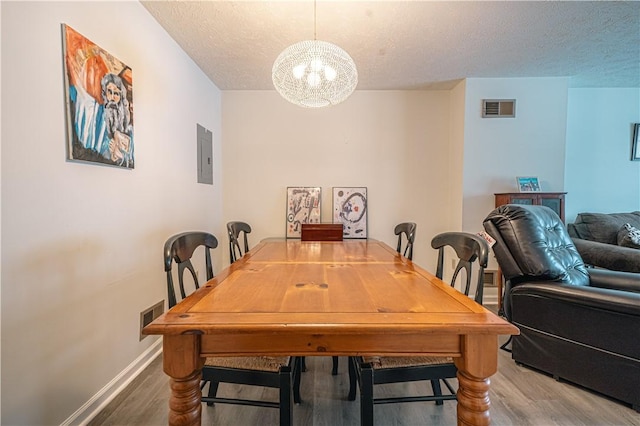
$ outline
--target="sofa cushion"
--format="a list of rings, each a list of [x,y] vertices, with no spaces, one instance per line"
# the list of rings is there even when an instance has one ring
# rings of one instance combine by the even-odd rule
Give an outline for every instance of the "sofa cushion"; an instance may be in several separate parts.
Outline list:
[[[610,244],[617,245],[618,233],[625,223],[627,223],[636,228],[640,229],[640,211],[628,213],[580,213],[577,217],[572,230],[576,233],[578,238]]]
[[[619,246],[635,248],[640,248],[640,230],[637,228],[627,223],[625,223],[618,233],[617,237],[617,241]]]

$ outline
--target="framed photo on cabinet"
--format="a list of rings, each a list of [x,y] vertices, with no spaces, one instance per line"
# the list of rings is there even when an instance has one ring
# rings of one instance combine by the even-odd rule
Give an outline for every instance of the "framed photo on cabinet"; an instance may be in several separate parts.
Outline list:
[[[516,177],[519,192],[540,192],[541,190],[538,179],[537,177]]]

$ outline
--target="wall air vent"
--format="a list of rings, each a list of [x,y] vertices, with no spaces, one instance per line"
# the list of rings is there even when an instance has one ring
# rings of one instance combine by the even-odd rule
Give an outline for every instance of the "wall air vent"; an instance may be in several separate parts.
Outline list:
[[[142,334],[142,329],[149,324],[154,320],[164,313],[164,299],[151,307],[140,313],[140,318],[139,339],[140,341],[148,336]]]
[[[515,117],[515,99],[505,99],[501,100],[489,99],[484,99],[483,101],[482,118],[496,118]]]
[[[483,282],[485,286],[497,286],[498,282],[497,283],[498,277],[499,279],[497,270],[484,270]]]

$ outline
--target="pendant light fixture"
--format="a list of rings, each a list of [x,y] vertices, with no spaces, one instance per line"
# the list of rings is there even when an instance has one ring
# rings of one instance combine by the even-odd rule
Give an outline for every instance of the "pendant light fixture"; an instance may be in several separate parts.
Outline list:
[[[275,88],[284,99],[299,106],[313,108],[339,104],[350,96],[357,86],[358,78],[357,70],[354,62],[347,52],[334,44],[316,39],[316,1],[314,0],[314,39],[298,42],[285,49],[275,60],[272,71],[272,77]]]

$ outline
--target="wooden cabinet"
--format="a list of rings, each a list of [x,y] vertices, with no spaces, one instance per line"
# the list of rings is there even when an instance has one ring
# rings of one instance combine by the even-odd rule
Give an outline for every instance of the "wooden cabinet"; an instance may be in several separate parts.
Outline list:
[[[565,198],[566,192],[518,192],[514,193],[495,193],[495,208],[507,204],[538,205],[542,205],[551,208],[560,218],[563,223],[565,222]],[[503,279],[500,268],[498,270],[498,306],[500,315],[504,315],[503,306]]]
[[[565,198],[566,192],[536,192],[522,193],[519,192],[515,193],[495,193],[495,208],[505,204],[543,205],[552,209],[560,218],[564,223],[565,219]]]

